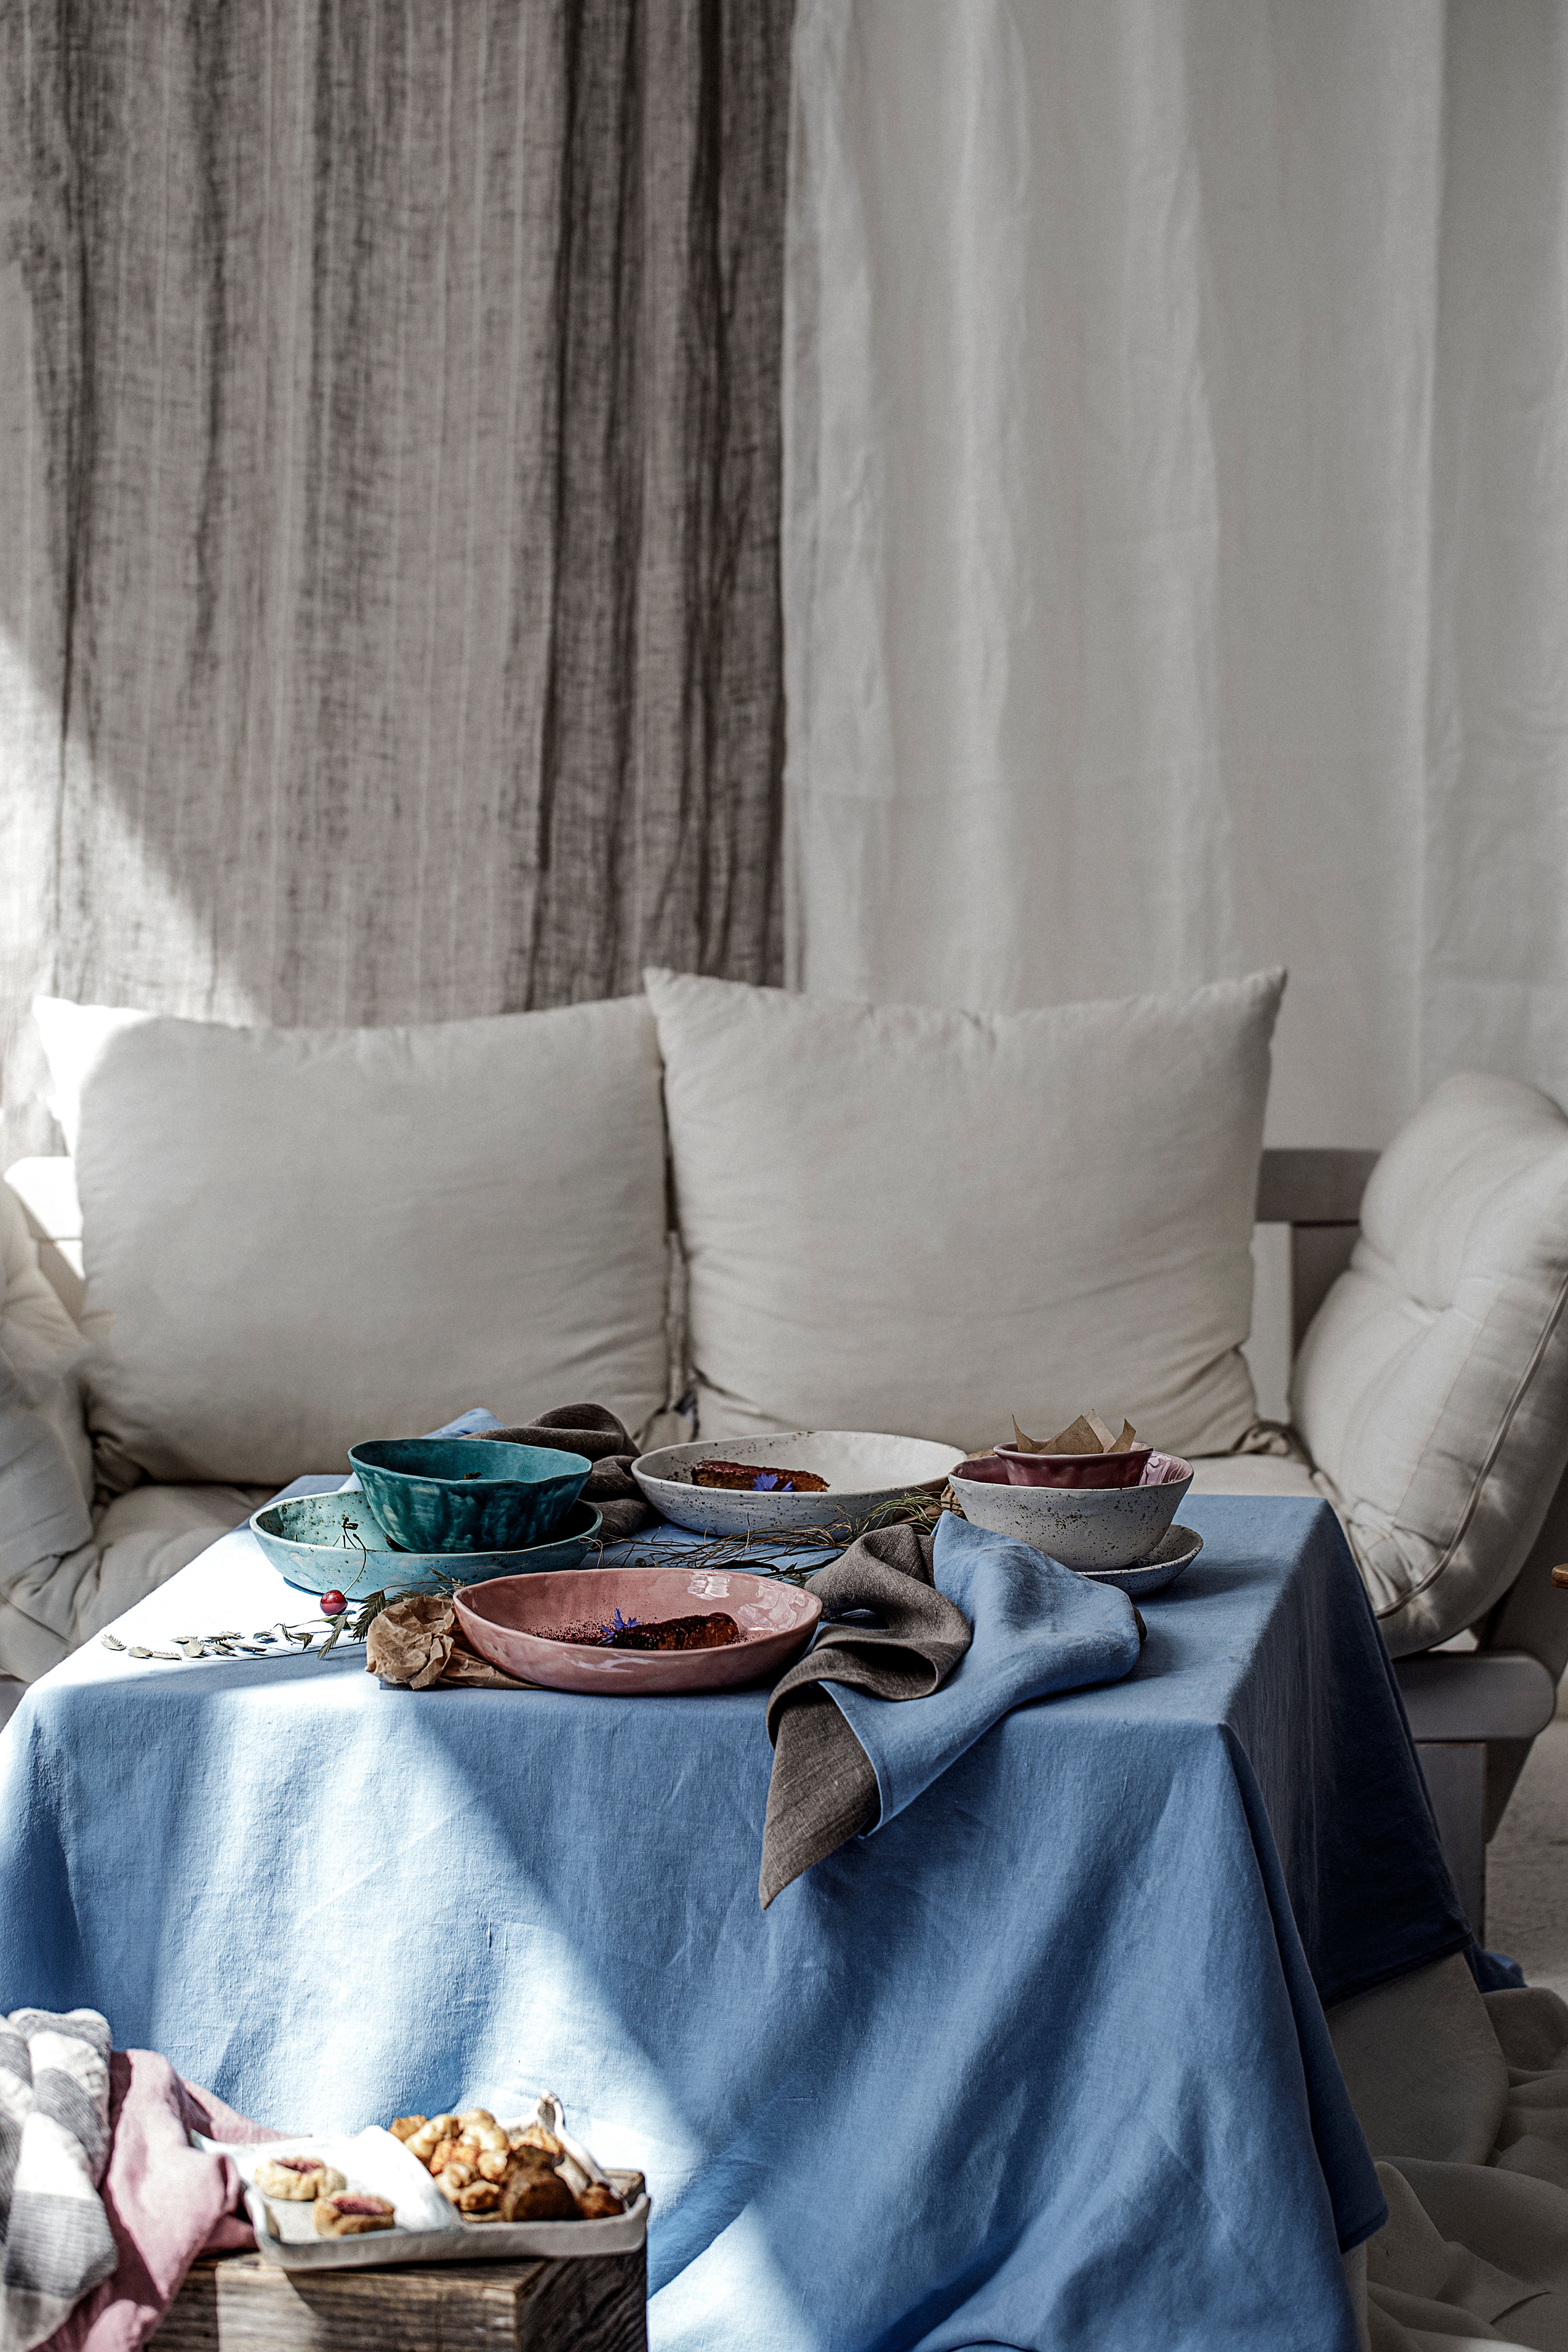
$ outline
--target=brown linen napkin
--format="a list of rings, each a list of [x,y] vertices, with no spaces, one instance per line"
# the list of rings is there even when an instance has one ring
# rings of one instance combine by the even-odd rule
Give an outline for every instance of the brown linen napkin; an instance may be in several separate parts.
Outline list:
[[[781,1678],[770,1696],[766,1720],[774,1752],[763,1833],[758,1895],[764,1911],[785,1885],[877,1821],[879,1801],[875,1772],[844,1716],[822,1684],[833,1680],[891,1701],[927,1696],[940,1687],[969,1649],[973,1632],[960,1610],[933,1586],[931,1538],[905,1524],[871,1531],[808,1580],[808,1589],[824,1600],[825,1620],[813,1650]],[[869,1610],[879,1622],[845,1622],[845,1612]]]
[[[637,1450],[628,1431],[606,1407],[581,1402],[545,1412],[535,1423],[474,1433],[488,1440],[562,1450],[586,1456],[594,1464],[581,1497],[602,1513],[601,1541],[607,1544],[630,1537],[654,1516],[629,1470]]]
[[[539,1686],[506,1675],[475,1653],[458,1629],[454,1606],[445,1596],[416,1594],[391,1603],[372,1621],[366,1641],[366,1670],[390,1683],[417,1690],[434,1687],[486,1687],[529,1690]]]

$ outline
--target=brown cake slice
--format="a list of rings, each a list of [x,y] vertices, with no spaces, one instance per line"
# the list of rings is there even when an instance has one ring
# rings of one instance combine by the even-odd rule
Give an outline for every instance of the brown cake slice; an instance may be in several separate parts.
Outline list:
[[[826,1492],[828,1482],[813,1473],[769,1465],[720,1461],[703,1461],[693,1465],[693,1483],[700,1486],[742,1491],[776,1492]]]
[[[634,1624],[618,1628],[609,1638],[608,1646],[642,1651],[690,1651],[731,1644],[742,1638],[737,1622],[726,1612],[716,1612],[657,1622],[645,1625]]]

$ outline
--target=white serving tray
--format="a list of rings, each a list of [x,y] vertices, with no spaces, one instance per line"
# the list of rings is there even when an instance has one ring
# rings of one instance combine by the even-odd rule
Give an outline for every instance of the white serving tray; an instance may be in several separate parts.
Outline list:
[[[607,2170],[605,2176],[620,2194],[637,2193],[629,2210],[621,2215],[572,2221],[467,2222],[447,2200],[423,2166],[389,2132],[372,2126],[354,2137],[315,2136],[257,2145],[224,2143],[192,2134],[195,2146],[229,2156],[242,2177],[246,2210],[261,2255],[289,2270],[360,2269],[418,2263],[574,2258],[633,2252],[644,2245],[651,2203],[638,2173]],[[400,2216],[391,2230],[343,2237],[322,2237],[315,2232],[312,2202],[270,2200],[255,2188],[253,2175],[258,2162],[285,2154],[310,2154],[343,2174],[351,2188],[385,2197]]]

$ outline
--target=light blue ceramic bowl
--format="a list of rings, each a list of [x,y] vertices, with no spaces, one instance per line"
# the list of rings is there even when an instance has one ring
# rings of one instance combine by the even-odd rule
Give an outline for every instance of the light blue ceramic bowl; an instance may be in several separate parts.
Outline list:
[[[586,1456],[474,1437],[427,1437],[363,1442],[350,1448],[349,1459],[375,1517],[395,1545],[408,1552],[467,1553],[528,1548],[544,1540],[580,1496],[592,1466]]]
[[[437,1592],[455,1581],[467,1584],[500,1577],[577,1569],[598,1536],[603,1516],[588,1503],[573,1503],[548,1541],[528,1548],[468,1554],[409,1552],[394,1547],[360,1492],[351,1491],[294,1497],[268,1506],[252,1516],[249,1524],[266,1557],[292,1586],[316,1594],[341,1589],[352,1603],[374,1592]]]

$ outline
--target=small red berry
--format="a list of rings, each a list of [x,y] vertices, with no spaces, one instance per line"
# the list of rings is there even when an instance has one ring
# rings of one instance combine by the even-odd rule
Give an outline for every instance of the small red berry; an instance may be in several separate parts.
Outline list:
[[[347,1604],[345,1595],[340,1591],[333,1589],[321,1595],[320,1604],[322,1614],[331,1617],[338,1616],[345,1611]]]

